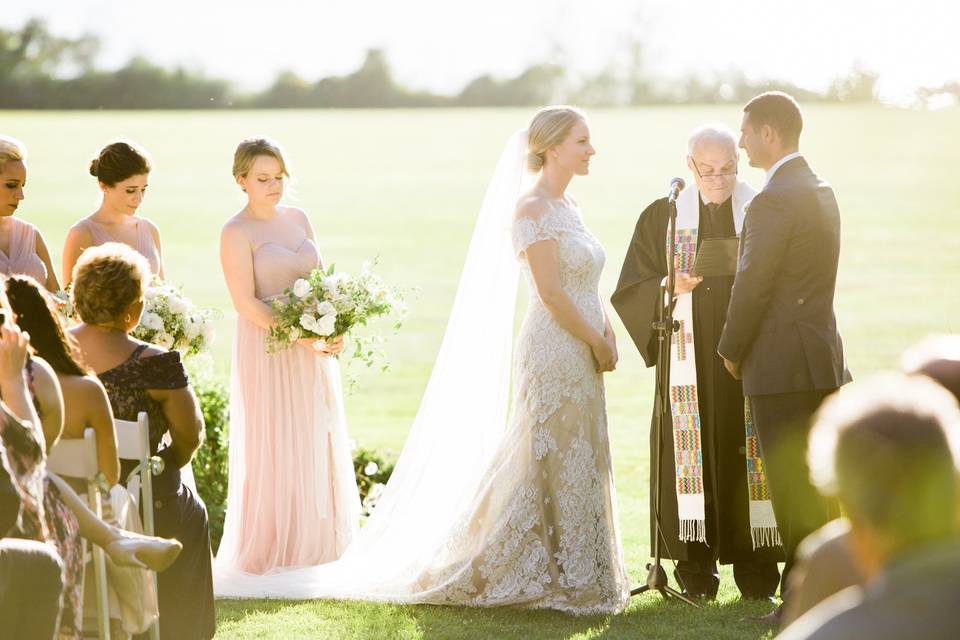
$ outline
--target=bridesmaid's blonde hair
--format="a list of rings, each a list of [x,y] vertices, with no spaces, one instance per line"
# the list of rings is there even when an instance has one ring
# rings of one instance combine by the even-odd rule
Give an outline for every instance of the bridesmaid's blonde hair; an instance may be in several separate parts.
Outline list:
[[[586,121],[586,116],[582,111],[574,107],[561,105],[542,108],[536,113],[528,128],[528,140],[527,167],[532,174],[541,171],[546,162],[546,153],[549,148],[562,143],[574,125],[579,121]]]
[[[24,161],[26,157],[26,150],[23,144],[14,138],[0,134],[0,171],[8,161]]]
[[[234,178],[245,177],[249,171],[257,157],[262,156],[273,157],[279,163],[282,173],[286,176],[290,175],[280,146],[271,139],[264,137],[257,137],[244,139],[238,146],[234,154],[233,171]]]
[[[86,249],[81,255],[73,269],[71,297],[78,314],[83,322],[89,324],[109,324],[121,319],[121,315],[144,295],[151,273],[147,259],[123,243],[109,242],[102,245]]]

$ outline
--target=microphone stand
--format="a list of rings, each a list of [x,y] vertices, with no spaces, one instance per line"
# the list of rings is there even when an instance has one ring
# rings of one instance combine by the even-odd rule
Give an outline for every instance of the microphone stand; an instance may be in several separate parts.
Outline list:
[[[665,417],[672,422],[672,413],[669,393],[671,337],[679,328],[679,322],[674,319],[675,264],[676,210],[676,191],[672,191],[668,201],[669,211],[669,239],[668,274],[666,287],[661,287],[661,301],[658,312],[658,318],[652,325],[658,339],[658,350],[654,416],[653,447],[655,451],[651,487],[654,497],[653,521],[655,533],[653,543],[653,562],[647,565],[648,573],[646,584],[631,590],[631,596],[655,590],[665,598],[674,598],[697,608],[703,608],[696,601],[669,586],[666,572],[662,566],[661,541],[666,545],[660,524],[661,493],[660,488],[663,451],[662,434]]]

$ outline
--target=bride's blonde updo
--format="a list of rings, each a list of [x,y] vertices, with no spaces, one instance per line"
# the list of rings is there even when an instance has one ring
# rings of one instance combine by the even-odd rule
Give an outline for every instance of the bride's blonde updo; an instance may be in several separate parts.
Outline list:
[[[547,107],[538,111],[532,120],[528,128],[528,140],[527,167],[530,172],[535,173],[541,171],[546,161],[546,152],[552,146],[561,144],[577,121],[586,120],[586,116],[581,110],[570,106],[560,105]]]

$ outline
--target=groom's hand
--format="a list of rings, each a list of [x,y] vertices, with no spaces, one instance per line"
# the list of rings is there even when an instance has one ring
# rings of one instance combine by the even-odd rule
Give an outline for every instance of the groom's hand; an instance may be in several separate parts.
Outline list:
[[[731,361],[724,357],[723,358],[724,366],[733,378],[740,381],[741,377],[740,364]]]

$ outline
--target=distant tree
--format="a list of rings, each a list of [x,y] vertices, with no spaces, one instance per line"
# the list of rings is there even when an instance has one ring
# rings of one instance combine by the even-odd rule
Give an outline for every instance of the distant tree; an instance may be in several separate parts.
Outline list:
[[[847,75],[834,81],[826,93],[827,100],[843,102],[871,102],[877,99],[876,85],[879,75],[858,65]]]
[[[307,107],[311,105],[313,85],[292,71],[283,71],[277,77],[270,88],[255,97],[252,101],[253,106],[271,108]]]
[[[559,85],[565,74],[560,67],[549,64],[533,65],[514,78],[503,80],[497,80],[488,75],[481,76],[470,82],[457,97],[456,103],[465,106],[524,106],[548,104],[557,101]]]

